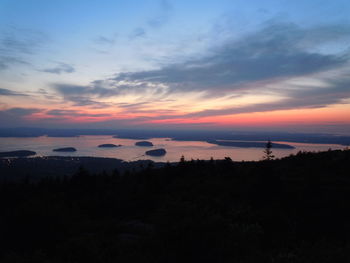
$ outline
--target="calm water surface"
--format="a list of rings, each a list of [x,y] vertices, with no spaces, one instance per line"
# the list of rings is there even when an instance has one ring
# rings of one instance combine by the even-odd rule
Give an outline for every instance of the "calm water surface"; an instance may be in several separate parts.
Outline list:
[[[204,142],[190,141],[173,141],[168,138],[158,138],[148,139],[155,145],[152,147],[141,147],[133,145],[140,140],[114,138],[111,136],[95,136],[63,137],[52,137],[40,136],[42,137],[22,138],[0,138],[0,151],[27,150],[31,150],[37,152],[37,156],[82,156],[105,157],[116,158],[129,161],[149,159],[160,162],[164,162],[168,161],[173,162],[179,161],[183,154],[187,160],[194,159],[209,159],[212,157],[215,159],[222,159],[227,156],[237,161],[245,160],[246,161],[262,159],[263,152],[263,148],[246,148],[218,146]],[[272,149],[274,155],[278,158],[284,157],[301,151],[325,151],[329,149],[344,149],[346,146],[330,144],[314,144],[286,142],[280,142],[293,145],[296,149]],[[144,154],[148,149],[165,148],[168,153],[162,157],[151,157]],[[52,149],[62,147],[75,147],[78,152],[71,153],[53,152]],[[98,148],[97,146],[104,143],[121,144],[121,147],[113,148]]]

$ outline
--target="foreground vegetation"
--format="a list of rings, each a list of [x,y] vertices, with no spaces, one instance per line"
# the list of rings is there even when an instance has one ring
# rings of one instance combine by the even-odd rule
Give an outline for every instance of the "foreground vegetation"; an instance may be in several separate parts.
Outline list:
[[[317,153],[303,153],[280,160],[271,160],[259,162],[233,162],[229,159],[218,161],[182,161],[177,164],[155,169],[150,166],[142,171],[119,173],[118,172],[93,174],[82,168],[72,177],[48,177],[32,183],[29,177],[21,182],[3,182],[0,186],[1,227],[0,240],[0,262],[73,262],[213,262],[318,262],[350,262],[350,178],[349,174],[350,150]]]

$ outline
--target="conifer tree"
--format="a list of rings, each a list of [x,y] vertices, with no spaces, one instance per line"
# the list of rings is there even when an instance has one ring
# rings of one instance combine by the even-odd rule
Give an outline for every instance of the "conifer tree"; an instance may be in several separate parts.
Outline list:
[[[270,138],[266,144],[266,147],[264,151],[263,161],[264,160],[273,160],[275,156],[273,154],[271,149],[272,147],[272,142],[270,140]]]

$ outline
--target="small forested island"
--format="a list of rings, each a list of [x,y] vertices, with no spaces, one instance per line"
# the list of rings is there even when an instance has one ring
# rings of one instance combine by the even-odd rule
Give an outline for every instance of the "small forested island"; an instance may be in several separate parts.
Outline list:
[[[121,147],[122,145],[108,144],[102,144],[97,146],[100,148],[110,148]]]
[[[164,156],[166,154],[166,150],[162,148],[161,149],[157,149],[146,151],[145,154],[151,156]]]
[[[149,147],[153,146],[153,143],[149,141],[139,141],[135,143],[136,146]]]
[[[15,150],[17,151],[0,152],[0,157],[26,157],[36,155],[36,152],[27,150]]]
[[[72,147],[66,147],[62,148],[58,148],[52,150],[55,152],[75,152],[77,151],[76,148]]]
[[[266,142],[243,141],[236,141],[216,140],[207,140],[208,143],[215,144],[221,146],[237,147],[248,148],[265,148],[266,146]],[[293,149],[296,147],[286,144],[276,143],[272,143],[272,148],[277,149]]]

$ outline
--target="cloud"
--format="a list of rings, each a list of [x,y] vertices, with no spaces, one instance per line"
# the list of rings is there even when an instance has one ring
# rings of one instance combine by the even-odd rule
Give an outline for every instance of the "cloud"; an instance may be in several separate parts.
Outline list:
[[[115,34],[114,36],[110,37],[103,36],[99,36],[95,39],[94,40],[95,43],[103,45],[113,45],[115,43],[117,35]]]
[[[0,110],[0,127],[7,127],[23,125],[32,125],[33,123],[43,125],[53,125],[58,124],[62,122],[66,122],[68,120],[73,120],[77,118],[81,118],[93,120],[97,122],[102,120],[106,117],[110,116],[109,114],[97,113],[91,113],[74,110],[56,109],[45,111],[44,109],[34,108],[17,108],[12,108]],[[29,118],[37,113],[43,113],[33,118]]]
[[[28,95],[21,93],[16,92],[8,89],[0,88],[0,96],[28,96]]]
[[[157,28],[162,26],[166,23],[168,22],[170,15],[173,9],[173,7],[169,1],[165,0],[161,0],[159,4],[159,14],[152,18],[147,21],[148,25],[154,28]]]
[[[265,112],[282,110],[305,109],[322,108],[332,104],[341,104],[343,100],[350,97],[350,77],[347,75],[343,75],[339,74],[335,79],[333,78],[318,76],[314,77],[322,82],[322,89],[318,86],[313,87],[301,85],[295,85],[293,86],[289,85],[289,90],[284,92],[285,98],[273,102],[263,103],[252,103],[248,105],[239,105],[231,107],[204,110],[182,115],[163,116],[161,119],[193,118],[197,118],[239,114],[246,113]],[[281,85],[288,85],[287,83],[281,83]]]
[[[102,100],[121,95],[129,94],[133,93],[134,95],[144,97],[148,96],[152,96],[155,98],[158,96],[162,96],[163,91],[160,87],[155,89],[151,86],[142,83],[138,85],[134,83],[132,85],[116,83],[115,81],[107,79],[108,80],[96,80],[85,86],[80,85],[76,85],[57,83],[52,85],[53,89],[57,91],[61,96],[62,94],[64,100],[73,102],[75,106],[82,106],[93,105],[99,107],[110,106],[106,103],[100,101]]]
[[[78,117],[103,117],[110,116],[107,114],[100,114],[86,113],[75,110],[66,110],[58,109],[54,109],[46,112],[47,115],[56,116],[61,116]]]
[[[11,109],[0,110],[0,126],[7,127],[8,127],[16,125],[22,125],[27,123],[26,117],[28,117],[35,113],[41,112],[42,110],[43,109],[31,108],[9,108]]]
[[[247,36],[242,39],[229,42],[216,50],[212,51],[212,54],[205,57],[188,61],[184,63],[167,65],[157,70],[123,73],[119,74],[115,77],[116,81],[140,82],[158,84],[167,84],[171,91],[205,90],[213,93],[230,90],[238,89],[242,84],[252,82],[276,78],[285,78],[314,73],[345,65],[349,58],[342,54],[325,54],[309,50],[312,46],[314,50],[317,45],[325,44],[333,40],[335,36],[339,38],[345,38],[350,36],[350,27],[346,27],[333,33],[334,27],[321,27],[309,29],[303,29],[293,24],[272,24],[253,34]]]
[[[64,100],[73,102],[75,106],[85,106],[92,105],[96,107],[104,107],[108,105],[95,99],[106,98],[112,96],[118,95],[119,91],[115,89],[104,88],[93,83],[89,86],[84,86],[64,84],[54,84],[53,87],[57,92],[63,96]]]
[[[2,28],[0,31],[0,71],[8,68],[13,65],[30,65],[30,56],[34,55],[38,51],[42,44],[48,40],[47,36],[41,33],[32,30],[16,28],[17,27],[9,27],[7,28]]]
[[[50,100],[55,100],[57,96],[56,96],[53,94],[51,94],[44,89],[42,88],[40,88],[36,93],[44,97],[45,99]]]
[[[139,99],[129,105],[124,103],[115,103],[114,105],[125,111],[142,114],[151,111],[160,99],[173,98],[179,100],[188,93],[202,94],[201,98],[205,100],[221,96],[244,99],[244,95],[276,95],[276,101],[265,103],[248,101],[244,104],[223,107],[217,106],[184,115],[177,115],[174,109],[159,110],[160,117],[150,117],[149,120],[158,119],[194,118],[245,113],[306,108],[319,108],[334,104],[341,103],[346,98],[350,97],[350,86],[349,71],[350,57],[347,41],[350,37],[350,25],[326,25],[309,28],[303,28],[294,24],[270,22],[258,31],[237,39],[231,40],[212,50],[205,56],[194,59],[189,59],[182,63],[171,63],[155,70],[151,70],[135,72],[122,72],[109,79],[92,81],[89,85],[82,86],[63,84],[55,84],[54,88],[62,95],[64,99],[80,106],[93,105],[97,107],[107,106],[102,99],[127,94],[133,94]],[[296,85],[292,80],[299,80]],[[338,48],[333,48],[335,42]],[[180,101],[172,105],[179,105]]]
[[[40,71],[48,73],[57,74],[67,73],[71,73],[75,72],[75,68],[72,65],[64,63],[60,63],[56,66],[51,68],[48,68],[41,70]]]
[[[17,57],[9,56],[4,56],[0,55],[0,71],[8,68],[13,65],[29,65],[29,63]]]
[[[31,114],[40,112],[43,110],[36,108],[21,108],[15,107],[17,108],[12,108],[5,110],[2,111],[2,113],[5,113],[18,116],[24,116],[31,115]]]
[[[98,86],[99,85],[81,86],[77,85],[61,84],[55,84],[53,88],[63,95],[68,97],[73,96],[79,96],[90,95],[100,97],[107,97],[119,94],[119,91],[115,89],[106,88]]]
[[[145,37],[146,35],[146,30],[144,28],[140,27],[137,28],[136,27],[130,35],[129,38],[132,40],[138,38]]]

